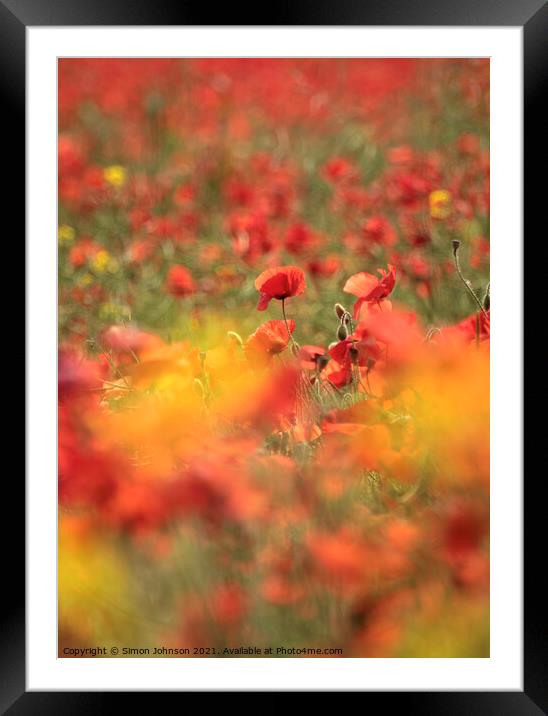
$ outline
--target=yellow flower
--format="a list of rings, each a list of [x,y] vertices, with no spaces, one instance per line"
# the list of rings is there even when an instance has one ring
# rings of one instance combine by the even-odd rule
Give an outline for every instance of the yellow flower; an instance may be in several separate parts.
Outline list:
[[[90,262],[91,268],[97,273],[103,273],[109,266],[112,260],[112,258],[109,252],[105,250],[99,250],[93,257]]]
[[[439,219],[445,219],[451,214],[452,208],[451,204],[452,202],[452,197],[450,192],[443,189],[439,189],[430,193],[429,198],[430,213],[432,218]]]
[[[106,181],[110,184],[115,187],[119,187],[123,186],[126,180],[127,176],[126,170],[123,166],[117,165],[112,165],[104,169],[104,177]]]
[[[58,240],[60,245],[65,245],[69,244],[74,240],[75,236],[75,232],[74,228],[65,224],[58,227]]]
[[[89,273],[85,273],[80,277],[78,281],[79,285],[84,287],[89,285],[93,283],[93,276]]]

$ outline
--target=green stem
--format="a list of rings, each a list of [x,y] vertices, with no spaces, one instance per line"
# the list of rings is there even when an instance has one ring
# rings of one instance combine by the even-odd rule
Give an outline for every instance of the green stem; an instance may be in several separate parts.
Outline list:
[[[465,278],[462,273],[460,266],[460,262],[458,256],[458,246],[453,251],[455,267],[456,267],[457,273],[462,282],[485,317],[487,317],[487,314],[480,300],[475,293],[472,288],[469,282]]]
[[[296,348],[296,344],[288,325],[288,324],[285,311],[285,299],[281,299],[282,306],[282,310],[283,318],[289,338],[292,343],[293,347],[294,347]]]

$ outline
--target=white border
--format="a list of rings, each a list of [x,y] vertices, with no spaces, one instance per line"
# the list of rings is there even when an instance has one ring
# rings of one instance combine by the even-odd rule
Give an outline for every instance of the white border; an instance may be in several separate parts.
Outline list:
[[[155,28],[31,28],[27,28],[27,177],[28,394],[27,553],[27,690],[41,690],[358,689],[371,690],[522,690],[522,434],[521,429],[522,229],[522,28],[371,28],[367,27]],[[491,455],[492,481],[491,504],[491,658],[483,659],[56,659],[56,651],[56,317],[56,65],[58,56],[142,56],[145,50],[147,56],[479,56],[491,58],[491,276],[493,312],[492,329]]]

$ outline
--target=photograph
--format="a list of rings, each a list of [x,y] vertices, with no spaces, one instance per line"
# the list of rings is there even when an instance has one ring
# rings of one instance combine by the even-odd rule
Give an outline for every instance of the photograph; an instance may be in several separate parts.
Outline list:
[[[57,61],[58,658],[351,658],[490,658],[490,57],[59,57]]]

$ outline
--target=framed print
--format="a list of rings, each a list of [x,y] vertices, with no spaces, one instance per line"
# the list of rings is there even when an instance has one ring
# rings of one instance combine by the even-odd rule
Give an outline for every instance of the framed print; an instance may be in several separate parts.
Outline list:
[[[539,488],[523,476],[523,217],[539,209],[538,184],[523,194],[523,156],[538,163],[536,126],[545,59],[546,5],[529,1],[518,8],[490,2],[360,8],[319,4],[316,14],[300,10],[259,25],[204,25],[196,8],[114,2],[109,6],[3,1],[3,86],[15,137],[22,138],[26,115],[27,452],[26,523],[25,587],[6,611],[3,708],[9,713],[108,709],[108,692],[251,691],[365,691],[368,699],[395,698],[424,713],[539,713],[545,706],[542,611],[536,599]]]

